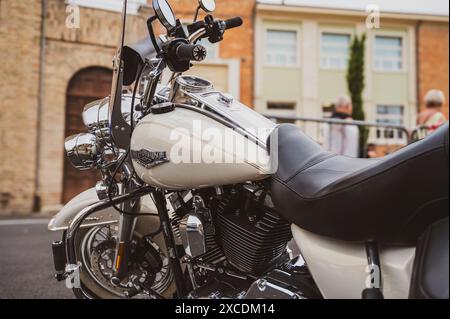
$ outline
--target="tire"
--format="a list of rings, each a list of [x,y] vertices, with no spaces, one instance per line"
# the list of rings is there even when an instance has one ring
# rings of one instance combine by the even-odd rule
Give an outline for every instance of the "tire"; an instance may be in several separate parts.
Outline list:
[[[73,289],[74,294],[77,299],[85,299],[88,297],[94,299],[122,299],[126,296],[121,296],[117,293],[113,293],[109,290],[101,285],[93,276],[92,272],[87,270],[88,265],[86,265],[82,256],[83,242],[84,244],[86,237],[96,228],[92,228],[88,229],[80,229],[75,239],[77,260],[82,262],[82,270],[80,274],[81,290],[77,289]],[[159,294],[166,299],[171,299],[176,293],[176,286],[172,275],[170,282],[165,290]],[[158,245],[162,252],[166,252],[166,248],[163,234],[160,234],[152,238],[153,242]],[[142,235],[135,231],[136,237],[142,237]],[[159,221],[156,221],[158,226],[151,228],[156,229],[159,227]]]

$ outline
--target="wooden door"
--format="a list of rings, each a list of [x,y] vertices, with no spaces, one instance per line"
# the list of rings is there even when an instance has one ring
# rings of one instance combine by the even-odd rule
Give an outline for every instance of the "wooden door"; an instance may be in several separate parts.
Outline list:
[[[104,98],[110,94],[112,78],[112,71],[104,68],[94,67],[81,70],[71,80],[68,86],[66,100],[66,116],[65,137],[81,133],[85,133],[87,130],[82,121],[82,112],[85,105],[93,101]],[[73,167],[65,155],[64,166],[63,196],[63,203],[66,203],[80,193],[95,186],[96,182],[100,180],[99,174],[96,170],[80,171]]]

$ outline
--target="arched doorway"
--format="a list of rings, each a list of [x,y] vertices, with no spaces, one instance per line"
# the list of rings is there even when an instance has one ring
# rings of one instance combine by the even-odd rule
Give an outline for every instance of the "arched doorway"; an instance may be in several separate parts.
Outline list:
[[[65,137],[84,132],[86,132],[86,128],[83,123],[82,118],[82,112],[85,105],[93,101],[104,98],[110,94],[112,78],[112,71],[108,69],[100,67],[90,67],[77,72],[70,81],[67,89],[66,102]],[[94,186],[99,179],[98,172],[93,170],[85,171],[79,171],[72,166],[65,156],[64,165],[63,196],[63,203],[66,203],[80,193]]]

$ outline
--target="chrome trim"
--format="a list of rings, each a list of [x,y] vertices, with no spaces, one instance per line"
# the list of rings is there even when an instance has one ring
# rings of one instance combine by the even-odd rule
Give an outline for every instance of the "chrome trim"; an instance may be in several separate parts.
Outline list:
[[[203,223],[200,217],[196,214],[187,214],[180,222],[179,230],[181,235],[182,242],[185,249],[186,254],[193,258],[194,258],[203,254],[206,252],[206,248],[205,233]]]
[[[242,127],[238,124],[233,121],[225,115],[221,115],[218,111],[217,115],[209,111],[204,109],[203,107],[199,107],[186,104],[177,104],[177,107],[187,109],[199,113],[219,122],[224,125],[231,129],[233,129],[240,134],[265,150],[267,150],[267,146],[265,141],[261,141],[257,136],[248,132]]]
[[[254,282],[250,287],[245,295],[245,299],[305,299],[297,293],[281,286],[273,282],[268,279],[263,278]]]
[[[83,122],[89,132],[94,133],[98,128],[99,121],[98,120],[99,110],[104,102],[106,100],[104,99],[100,99],[102,100],[97,100],[86,105],[83,110],[82,115]]]
[[[112,140],[111,137],[109,113],[109,109],[110,97],[103,98],[105,99],[95,101],[86,105],[82,113],[83,121],[90,133],[96,135],[102,145],[106,145],[111,144]],[[122,116],[129,125],[131,122],[131,110],[132,94],[124,94],[121,98],[121,106]],[[138,105],[141,101],[142,97],[137,94],[135,101],[135,105]],[[135,120],[139,118],[142,113],[138,111],[134,111]]]
[[[248,131],[243,127],[234,121],[230,115],[225,113],[206,100],[206,97],[216,94],[219,103],[224,104],[218,98],[223,98],[232,103],[234,99],[232,100],[223,93],[216,90],[210,90],[203,93],[192,93],[185,90],[178,90],[174,95],[173,102],[182,104],[188,106],[192,106],[188,109],[194,110],[222,123],[226,122],[228,127],[237,131],[242,135],[267,150],[266,141],[262,141],[254,134]],[[224,105],[227,107],[231,107],[230,103]]]
[[[174,91],[177,91],[177,89],[180,89],[189,93],[201,93],[209,91],[213,89],[213,83],[206,79],[200,77],[188,75],[178,76],[175,82],[178,87],[177,88],[176,90],[174,87]]]
[[[80,170],[88,170],[92,168],[96,165],[98,158],[98,154],[97,139],[95,135],[85,133],[87,134],[80,134],[71,136],[65,139],[65,148],[67,156],[72,165],[76,168]]]
[[[207,31],[206,30],[205,28],[202,28],[193,33],[188,37],[188,40],[190,44],[194,44],[196,42],[205,35]]]
[[[234,97],[230,95],[222,93],[219,93],[219,97],[217,99],[219,102],[229,107],[233,104],[234,100]]]
[[[100,181],[96,184],[95,188],[97,195],[100,200],[104,200],[108,198],[109,197],[108,192],[109,186],[104,182],[106,181]]]
[[[92,228],[98,226],[103,226],[116,224],[120,221],[118,220],[111,220],[109,221],[92,223],[88,221],[87,222],[89,223],[81,225],[80,225],[79,229],[85,229]],[[69,227],[67,226],[63,227],[57,227],[49,229],[50,231],[55,232],[64,231],[68,230]]]

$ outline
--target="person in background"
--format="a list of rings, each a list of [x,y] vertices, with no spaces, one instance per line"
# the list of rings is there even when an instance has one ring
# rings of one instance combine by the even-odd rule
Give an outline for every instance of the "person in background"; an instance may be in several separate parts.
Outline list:
[[[367,153],[366,157],[369,158],[376,158],[378,157],[376,149],[376,145],[372,143],[367,146]]]
[[[357,126],[351,125],[331,124],[326,127],[324,131],[324,147],[329,151],[336,154],[355,158],[359,157],[359,131]],[[340,96],[336,101],[332,119],[345,120],[349,121],[353,120],[352,117],[353,107],[351,98],[347,96]]]
[[[426,109],[419,114],[417,122],[417,126],[424,126],[427,128],[428,134],[433,132],[445,123],[447,122],[447,119],[441,110],[445,103],[445,96],[443,92],[438,90],[432,90],[427,93],[425,97],[425,101]]]

